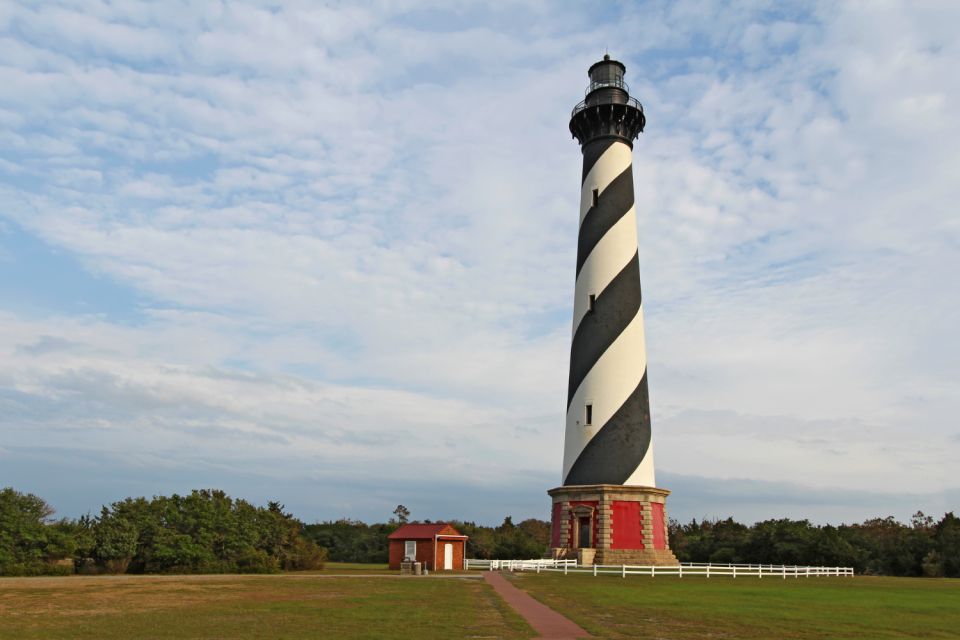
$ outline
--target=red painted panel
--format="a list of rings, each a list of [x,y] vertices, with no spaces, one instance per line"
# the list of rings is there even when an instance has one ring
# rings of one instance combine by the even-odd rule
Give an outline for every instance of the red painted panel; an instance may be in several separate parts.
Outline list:
[[[404,548],[404,542],[397,540],[389,540],[389,569],[399,570],[403,558]]]
[[[611,549],[644,549],[642,533],[642,516],[639,503],[630,501],[614,501],[612,505],[613,511],[612,534]]]
[[[552,516],[551,547],[558,548],[561,546],[561,523],[562,503],[557,502],[552,505]]]
[[[652,517],[653,539],[654,549],[666,549],[666,545],[664,521],[664,504],[652,502],[651,505]]]

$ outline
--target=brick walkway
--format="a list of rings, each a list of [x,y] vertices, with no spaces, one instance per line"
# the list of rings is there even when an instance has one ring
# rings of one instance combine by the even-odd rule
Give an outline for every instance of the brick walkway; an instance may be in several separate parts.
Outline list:
[[[483,574],[485,581],[540,634],[540,638],[547,640],[562,640],[591,637],[587,632],[570,620],[543,604],[539,602],[523,591],[512,585],[497,572],[490,571]]]

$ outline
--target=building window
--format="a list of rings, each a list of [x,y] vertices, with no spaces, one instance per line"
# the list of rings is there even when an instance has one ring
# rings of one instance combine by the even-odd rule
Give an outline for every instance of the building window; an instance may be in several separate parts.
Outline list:
[[[416,540],[406,540],[405,543],[405,550],[404,554],[406,559],[415,560],[416,558]]]
[[[588,301],[588,312],[593,312],[595,308],[596,296],[595,294],[589,294]]]
[[[592,206],[596,206],[598,205],[599,197],[599,189],[595,188],[592,191]]]
[[[592,416],[593,411],[592,404],[586,404],[585,407],[585,425],[592,425],[592,420],[593,414]]]

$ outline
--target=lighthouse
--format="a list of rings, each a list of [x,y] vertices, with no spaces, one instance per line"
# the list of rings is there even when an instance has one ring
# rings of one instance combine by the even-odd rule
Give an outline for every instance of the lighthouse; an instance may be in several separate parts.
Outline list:
[[[589,83],[584,100],[574,107],[568,128],[580,145],[583,159],[562,480],[562,485],[548,492],[552,499],[552,546],[554,557],[577,557],[582,564],[677,564],[677,560],[669,549],[665,505],[669,491],[656,487],[655,482],[632,161],[633,142],[644,129],[646,120],[642,106],[630,93],[624,80],[625,66],[607,55],[588,69]]]

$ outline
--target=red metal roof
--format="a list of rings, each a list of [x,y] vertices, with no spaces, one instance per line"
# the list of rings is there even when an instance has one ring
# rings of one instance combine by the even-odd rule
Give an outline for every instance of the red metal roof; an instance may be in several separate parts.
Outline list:
[[[403,525],[387,537],[390,539],[427,539],[432,538],[436,535],[461,535],[458,531],[448,524],[444,523],[409,523]]]

